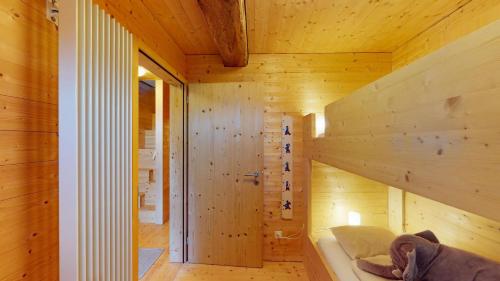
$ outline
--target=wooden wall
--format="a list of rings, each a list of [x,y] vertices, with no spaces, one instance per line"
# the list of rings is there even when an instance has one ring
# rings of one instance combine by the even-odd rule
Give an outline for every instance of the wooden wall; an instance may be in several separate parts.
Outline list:
[[[56,27],[46,19],[45,1],[1,0],[0,5],[0,93],[0,235],[0,280],[58,280],[58,275],[58,99],[58,33]],[[152,24],[150,17],[142,16],[145,11],[134,7],[135,22],[125,24],[156,52],[181,72],[185,70],[185,57],[172,42],[168,42],[168,36],[143,32]],[[118,7],[107,7],[121,21],[129,12],[126,6]],[[115,4],[116,1],[96,0],[101,4],[107,2]]]
[[[155,88],[151,88],[144,91],[140,91],[139,98],[139,126],[140,134],[143,134],[143,130],[153,130],[155,121],[154,117],[155,111]],[[144,147],[141,142],[145,140],[141,135],[140,140],[139,147],[142,148]]]
[[[302,186],[295,186],[295,192],[296,208],[293,220],[285,221],[280,218],[281,179],[280,170],[280,153],[281,141],[280,137],[281,117],[284,112],[289,113],[294,117],[294,128],[302,129],[302,120],[301,116],[311,112],[322,112],[325,105],[346,95],[358,88],[382,76],[391,70],[391,55],[386,53],[360,53],[356,54],[348,53],[341,54],[309,55],[250,55],[249,64],[246,68],[224,68],[218,56],[187,56],[187,77],[189,82],[219,82],[252,81],[264,82],[265,100],[265,133],[264,156],[265,175],[264,184],[264,256],[265,260],[302,260],[302,239],[296,240],[276,240],[273,234],[274,230],[283,230],[285,235],[290,235],[301,231],[305,223],[306,214],[303,204],[303,193]],[[294,165],[302,165],[302,132],[297,132],[294,142],[295,149],[294,160]],[[301,175],[297,173],[293,181],[297,183],[302,182]]]
[[[0,70],[0,238],[0,280],[58,280],[58,135],[57,76],[58,66],[58,36],[56,28],[45,19],[45,1],[29,1],[5,0],[0,2]]]
[[[473,0],[466,4],[447,17],[444,17],[441,21],[399,47],[393,53],[393,68],[397,69],[446,45],[451,42],[456,40],[500,18],[500,0]]]
[[[407,232],[412,233],[418,232],[426,229],[430,229],[435,233],[442,243],[455,247],[470,251],[500,262],[500,223],[441,203],[410,193],[406,193],[405,200],[405,227]]]
[[[388,227],[388,186],[354,174],[314,161],[313,160],[312,165],[311,188],[312,186],[311,199],[311,235],[314,241],[323,235],[331,235],[330,227],[348,224],[348,212],[352,211],[360,213],[361,217],[361,225]]]
[[[405,192],[400,189],[392,187],[388,187],[388,226],[391,231],[396,234],[400,234],[405,232],[404,222],[405,218]]]
[[[500,262],[500,222],[495,221],[410,193],[406,193],[404,197],[404,214],[406,231],[410,233],[428,229],[432,229],[443,243],[477,253]],[[397,69],[412,62],[417,59],[426,55],[495,20],[500,19],[500,0],[473,0],[425,32],[414,38],[396,50],[393,54],[393,69]]]

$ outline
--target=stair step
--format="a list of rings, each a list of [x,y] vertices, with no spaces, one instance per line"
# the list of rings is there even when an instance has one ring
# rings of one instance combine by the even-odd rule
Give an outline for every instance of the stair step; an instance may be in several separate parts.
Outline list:
[[[155,147],[156,142],[155,138],[156,138],[154,130],[145,130],[144,133],[144,148],[149,149],[154,149]]]
[[[145,205],[141,207],[140,210],[149,211],[155,211],[156,209],[157,208],[153,205]]]
[[[155,181],[155,177],[154,170],[150,169],[139,169],[138,178],[138,183],[141,184],[154,183]]]
[[[146,205],[145,200],[145,193],[143,192],[139,192],[139,208],[141,208],[145,206]]]
[[[153,149],[139,149],[139,166],[138,164],[139,169],[155,169],[156,167],[156,162],[154,158],[155,154],[155,150]]]
[[[143,192],[146,193],[153,189],[155,185],[155,183],[148,182],[146,183],[139,183],[139,192]]]

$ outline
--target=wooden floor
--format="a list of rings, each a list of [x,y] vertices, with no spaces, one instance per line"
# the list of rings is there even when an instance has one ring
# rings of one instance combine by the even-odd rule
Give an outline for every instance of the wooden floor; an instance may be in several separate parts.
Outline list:
[[[140,281],[203,281],[207,280],[228,281],[256,281],[260,280],[265,281],[309,281],[302,263],[284,262],[265,262],[263,268],[258,269],[221,266],[168,263],[168,225],[141,224],[139,231],[139,247],[158,248],[164,248],[165,252]]]
[[[151,281],[155,280],[162,281],[173,281],[183,265],[176,263],[169,263],[169,230],[168,223],[163,225],[149,224],[140,224],[139,229],[139,248],[164,248],[165,250],[161,256],[140,281]]]

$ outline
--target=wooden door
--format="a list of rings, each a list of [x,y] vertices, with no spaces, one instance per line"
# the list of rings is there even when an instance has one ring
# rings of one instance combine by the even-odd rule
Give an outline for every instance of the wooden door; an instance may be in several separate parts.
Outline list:
[[[189,121],[188,214],[188,261],[194,263],[255,267],[262,267],[262,261],[263,157],[263,112],[262,91],[259,83],[213,83],[211,84],[191,84],[189,90]],[[256,172],[260,173],[258,177],[244,176]]]

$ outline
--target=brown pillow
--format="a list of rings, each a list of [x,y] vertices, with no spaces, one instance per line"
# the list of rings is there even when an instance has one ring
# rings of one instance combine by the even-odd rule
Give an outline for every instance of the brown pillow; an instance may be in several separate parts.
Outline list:
[[[395,235],[391,232],[383,228],[370,226],[341,226],[331,228],[332,233],[335,235],[336,239],[351,259],[356,259],[370,257],[380,255],[388,255],[392,241],[395,239]]]

